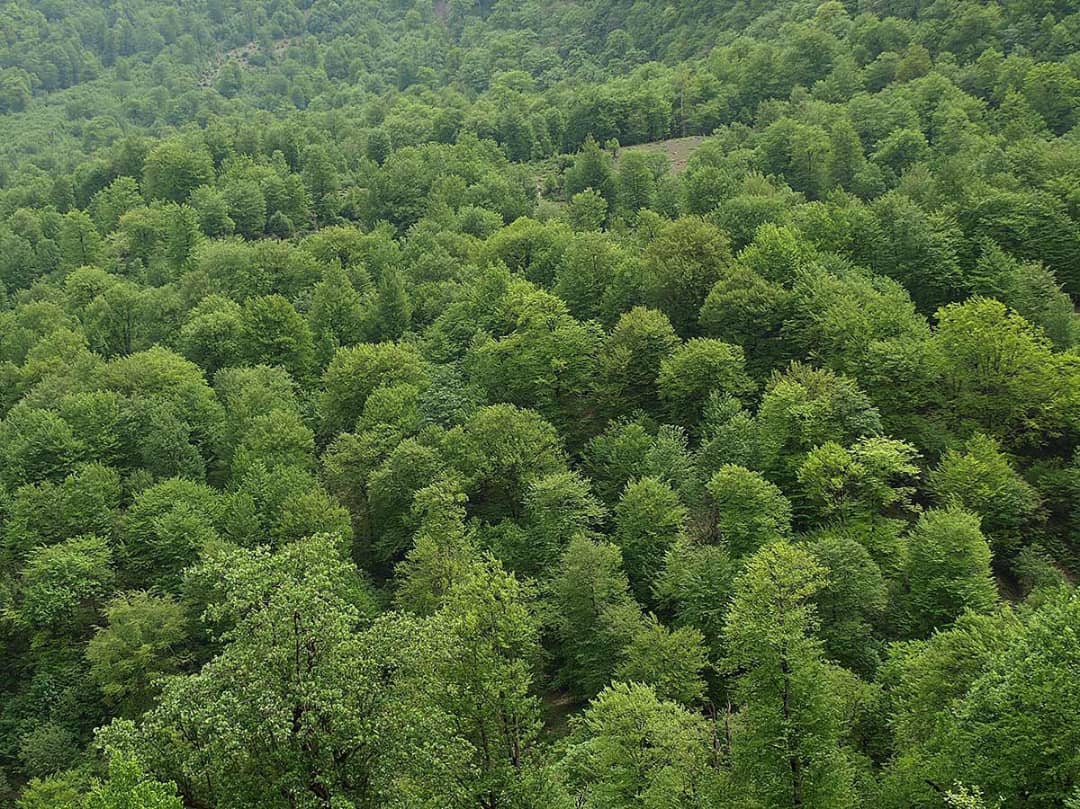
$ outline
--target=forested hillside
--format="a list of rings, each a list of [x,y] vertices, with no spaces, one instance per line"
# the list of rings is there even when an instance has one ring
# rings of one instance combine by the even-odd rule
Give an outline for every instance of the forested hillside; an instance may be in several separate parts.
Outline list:
[[[1080,809],[1080,324],[1080,8],[1059,0],[771,0],[270,0],[8,0],[0,9],[0,802],[16,809]]]

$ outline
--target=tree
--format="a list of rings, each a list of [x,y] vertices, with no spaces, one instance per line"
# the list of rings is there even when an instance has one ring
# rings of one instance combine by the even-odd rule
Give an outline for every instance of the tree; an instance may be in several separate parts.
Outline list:
[[[605,291],[621,265],[627,261],[626,255],[611,238],[603,234],[587,232],[577,234],[569,242],[556,269],[554,292],[565,302],[571,314],[582,321],[600,317]]]
[[[881,654],[881,643],[875,636],[888,602],[887,586],[881,570],[866,547],[844,533],[827,531],[813,537],[806,547],[826,572],[826,581],[814,598],[820,625],[819,633],[825,655],[831,660],[861,675],[873,674]]]
[[[730,648],[730,663],[738,672],[734,692],[739,707],[732,736],[733,776],[736,784],[771,807],[838,807],[854,805],[852,772],[840,748],[839,698],[829,682],[835,676],[821,659],[821,644],[813,635],[818,620],[811,600],[825,584],[824,570],[809,553],[782,541],[762,547],[749,561],[736,583],[735,595],[725,623],[725,636]]]
[[[21,597],[16,614],[17,620],[32,631],[62,635],[79,633],[95,619],[98,605],[107,594],[114,581],[111,550],[105,540],[99,537],[89,535],[73,538],[52,546],[38,548],[30,554],[21,575]]]
[[[4,550],[12,559],[23,560],[32,550],[65,541],[69,537],[87,534],[106,536],[110,534],[118,518],[122,492],[120,475],[116,470],[99,464],[86,464],[80,466],[58,484],[46,482],[18,487],[9,498],[6,507],[8,520],[4,528]]]
[[[212,238],[228,236],[233,233],[236,227],[236,223],[229,215],[230,203],[220,191],[210,186],[200,186],[191,192],[189,199],[189,203],[196,213],[198,218],[200,230],[207,236]]]
[[[836,275],[815,268],[801,273],[793,287],[788,317],[783,327],[784,337],[797,343],[805,353],[833,370],[863,378],[872,367],[875,359],[872,354],[875,343],[888,340],[923,340],[929,337],[929,329],[924,318],[917,313],[908,293],[898,282],[888,278],[853,272]]]
[[[591,136],[584,142],[573,164],[566,174],[565,187],[569,198],[590,188],[602,197],[607,204],[606,209],[612,207],[615,201],[616,188],[611,157],[603,151]]]
[[[548,474],[565,471],[566,461],[557,431],[537,413],[507,405],[493,405],[478,410],[463,424],[448,432],[443,442],[445,456],[461,477],[473,513],[493,523],[507,517],[519,518],[523,515],[525,496],[531,483]]]
[[[320,403],[323,433],[330,435],[352,427],[361,414],[368,395],[379,385],[401,382],[418,383],[424,378],[424,361],[412,345],[384,343],[376,345],[368,344],[338,349],[323,376],[324,390]]]
[[[576,472],[558,472],[534,479],[529,485],[524,498],[524,525],[527,548],[500,548],[500,558],[521,575],[541,576],[556,564],[570,538],[579,535],[593,536],[606,513],[592,493],[590,483]]]
[[[1076,121],[1075,108],[1080,98],[1080,83],[1073,71],[1063,64],[1050,62],[1033,66],[1024,77],[1023,92],[1028,102],[1042,117],[1048,127],[1056,134],[1061,135],[1070,129]]]
[[[665,556],[673,544],[683,535],[687,518],[687,511],[676,494],[668,484],[654,477],[644,477],[628,483],[615,509],[615,528],[614,541],[620,548],[629,581],[638,601],[644,604],[653,603],[651,587],[663,568]]]
[[[985,616],[967,612],[950,628],[936,633],[926,640],[897,644],[890,656],[888,678],[893,694],[898,748],[903,752],[890,767],[883,782],[888,797],[906,804],[930,805],[939,801],[943,785],[967,782],[998,798],[1001,807],[1070,805],[1076,769],[1074,731],[1068,720],[1076,686],[1068,671],[1075,665],[1076,646],[1068,642],[1069,623],[1075,620],[1077,601],[1075,590],[1058,589],[1042,604],[1026,613],[1005,609]]]
[[[151,199],[163,199],[178,203],[184,202],[192,191],[200,186],[210,184],[214,178],[213,161],[204,143],[189,138],[175,137],[158,143],[147,155],[143,168],[142,185],[146,196]]]
[[[258,464],[271,471],[285,466],[311,471],[315,464],[315,444],[313,431],[304,423],[299,414],[291,410],[274,410],[269,413],[255,417],[238,444],[232,459],[232,476],[240,478],[253,467]]]
[[[573,195],[570,199],[566,209],[566,215],[568,223],[574,230],[580,233],[584,233],[600,231],[608,219],[609,211],[609,204],[601,193],[589,187]]]
[[[745,371],[745,357],[742,348],[717,340],[694,338],[678,348],[662,361],[657,381],[659,393],[673,422],[692,427],[701,419],[708,396],[714,393],[739,397],[750,396],[756,387]]]
[[[183,804],[176,792],[175,785],[164,783],[149,777],[135,758],[113,755],[109,761],[109,777],[105,782],[94,785],[84,801],[85,809],[182,809]]]
[[[206,381],[200,368],[189,361],[159,345],[152,348],[113,360],[101,372],[101,382],[106,388],[134,399],[157,399],[155,410],[164,410],[163,404],[168,403],[177,418],[190,431],[193,445],[206,459],[217,436],[223,417],[222,408]]]
[[[384,129],[379,128],[369,132],[365,148],[366,156],[371,160],[380,165],[383,163],[392,150],[392,145],[389,136]]]
[[[106,626],[99,628],[87,647],[86,653],[90,666],[90,674],[108,702],[117,706],[122,715],[136,717],[153,707],[158,691],[160,678],[177,672],[186,660],[182,646],[188,638],[187,617],[182,606],[169,596],[155,596],[145,591],[137,591],[117,596],[105,608]]]
[[[267,222],[267,204],[266,199],[255,178],[241,177],[228,178],[221,190],[221,196],[227,207],[228,217],[234,225],[236,232],[248,239],[258,238],[264,232]],[[219,221],[218,226],[225,224]]]
[[[599,694],[576,721],[564,764],[570,784],[577,794],[576,805],[593,809],[601,807],[632,807],[636,809],[663,806],[681,807],[710,806],[720,798],[721,781],[712,765],[712,753],[709,746],[709,729],[705,721],[673,702],[661,700],[648,685],[616,683]]]
[[[963,444],[962,450],[950,449],[943,455],[939,464],[929,475],[928,487],[939,504],[957,506],[978,515],[981,521],[981,528],[990,540],[995,554],[1008,556],[1024,542],[1022,531],[1036,516],[1040,505],[1038,492],[1016,472],[993,438],[978,433]]]
[[[367,315],[366,304],[345,270],[336,263],[324,270],[322,279],[312,290],[311,301],[307,314],[316,344],[320,365],[325,366],[333,356],[333,351],[340,346],[351,346],[362,341],[365,335]]]
[[[118,554],[120,567],[133,586],[155,586],[169,591],[179,586],[183,570],[200,559],[205,549],[217,543],[224,504],[220,495],[208,486],[180,478],[174,478],[153,485],[140,492],[125,514],[121,533],[123,540]]]
[[[639,284],[643,301],[647,306],[664,311],[680,336],[687,337],[696,335],[698,315],[709,292],[731,260],[729,241],[723,231],[701,219],[683,218],[672,222],[663,224],[657,236],[649,242],[644,252]]]
[[[354,634],[361,621],[375,612],[371,596],[357,571],[337,555],[334,538],[318,536],[292,544],[275,554],[264,551],[237,551],[205,564],[200,573],[220,594],[208,609],[207,619],[223,628],[224,649],[198,673],[168,680],[158,707],[148,715],[146,732],[168,738],[165,764],[186,795],[204,800],[229,800],[233,796],[274,805],[282,798],[298,802],[310,795],[326,804],[335,793],[350,794],[343,780],[363,766],[355,735],[363,718],[360,688],[341,690],[352,667]],[[260,695],[259,701],[233,699],[234,691]]]
[[[86,213],[79,211],[72,211],[65,214],[60,230],[58,243],[61,253],[62,266],[71,269],[86,265],[97,264],[102,256],[103,242],[92,220]]]
[[[958,508],[949,508],[944,510],[930,510],[922,515],[908,537],[909,550],[905,571],[907,590],[905,597],[907,627],[910,635],[918,637],[951,623],[966,609],[988,612],[996,603],[996,592],[990,573],[991,551],[979,527],[979,517]]]
[[[829,441],[845,446],[862,437],[876,435],[881,431],[880,415],[866,394],[849,378],[799,363],[793,363],[784,373],[776,373],[770,378],[755,418],[763,467],[783,483],[789,482],[808,451]]]
[[[0,112],[19,112],[25,109],[32,97],[32,75],[21,68],[13,67],[7,67],[0,71]]]
[[[618,165],[617,186],[617,210],[634,219],[640,209],[653,207],[656,193],[654,175],[645,154],[639,151],[628,151],[621,158]]]
[[[693,627],[681,627],[671,631],[653,616],[649,615],[631,641],[614,673],[615,681],[638,683],[651,687],[659,698],[689,706],[701,701],[705,692],[705,682],[702,675],[707,666],[704,636]]]
[[[453,717],[453,722],[467,746],[468,756],[460,771],[466,774],[465,799],[472,804],[491,809],[508,804],[518,795],[525,805],[544,805],[535,792],[544,792],[542,784],[528,781],[529,767],[541,728],[539,700],[530,692],[532,670],[539,651],[539,624],[529,605],[529,591],[511,574],[504,573],[497,563],[488,561],[477,566],[451,589],[444,608],[436,618],[435,631],[445,633],[448,641],[438,681],[452,686],[442,690],[438,703]]]
[[[368,478],[367,496],[372,538],[372,550],[375,563],[396,562],[409,547],[411,534],[417,527],[414,522],[413,499],[417,492],[435,483],[446,470],[446,461],[435,449],[418,440],[409,439],[399,442],[389,453],[385,460],[374,469]]]
[[[21,407],[11,411],[0,425],[0,448],[4,462],[0,477],[10,489],[25,483],[50,479],[55,480],[61,479],[70,472],[83,450],[68,424],[58,415],[52,411]]]
[[[1078,663],[1077,647],[1066,640],[1080,612],[1075,592],[1061,591],[1031,617],[1021,640],[995,656],[986,672],[972,685],[956,720],[957,729],[943,740],[954,773],[967,772],[970,779],[983,785],[990,794],[1003,796],[1003,806],[1052,807],[1075,795],[1077,729],[1069,719],[1077,694],[1077,685],[1070,673]]]
[[[780,343],[780,329],[789,314],[791,295],[784,287],[766,280],[741,264],[735,264],[726,270],[721,278],[712,286],[701,308],[699,321],[703,334],[739,345],[748,352],[748,359],[771,367],[784,355],[785,349]]]
[[[551,586],[554,630],[559,643],[560,681],[575,693],[587,697],[597,694],[608,684],[625,649],[637,632],[642,620],[639,608],[631,594],[618,547],[609,543],[596,542],[582,535],[572,538],[563,555]]]
[[[526,324],[498,340],[477,338],[466,358],[466,369],[488,394],[489,399],[534,407],[575,443],[588,431],[591,413],[591,397],[601,337],[599,328],[593,323],[582,324],[560,312],[560,315]]]
[[[395,592],[395,604],[419,615],[431,615],[441,607],[450,591],[468,572],[476,557],[475,537],[465,523],[465,497],[450,480],[442,479],[416,493],[412,508],[419,525],[413,540],[413,544],[395,570],[398,586]]]
[[[204,298],[188,315],[179,333],[179,348],[185,357],[205,369],[207,373],[212,375],[222,368],[238,364],[241,356],[241,335],[243,327],[243,310],[240,305],[222,296],[211,295]]]
[[[802,505],[806,517],[819,523],[856,517],[870,517],[913,510],[912,498],[916,490],[913,484],[921,473],[917,463],[919,455],[914,447],[904,442],[882,437],[861,438],[848,450],[830,441],[810,451],[797,471],[797,477],[802,490]]]
[[[941,353],[943,381],[947,391],[947,412],[957,426],[976,425],[1008,446],[1043,443],[1058,428],[1060,421],[1053,369],[1055,362],[1048,341],[1017,314],[1007,312],[1005,305],[986,298],[973,298],[961,304],[951,304],[937,312],[938,329],[933,338]]]
[[[375,305],[372,314],[374,321],[368,329],[378,340],[386,341],[399,339],[409,328],[412,311],[412,307],[402,274],[394,267],[386,267],[381,273],[377,284]]]
[[[320,223],[327,224],[332,223],[336,218],[338,207],[337,193],[340,187],[340,178],[338,170],[326,147],[320,143],[314,143],[304,150],[301,160],[302,165],[301,170],[304,185],[314,204],[314,211]]]
[[[663,362],[668,359],[680,344],[679,339],[666,316],[660,311],[636,307],[622,315],[605,341],[599,359],[603,395],[601,401],[606,400],[613,415],[619,415],[639,409],[651,414],[658,414],[660,403],[657,382]]]
[[[297,385],[284,368],[261,365],[253,367],[232,367],[219,370],[213,377],[215,391],[225,410],[225,417],[218,454],[222,461],[229,462],[239,443],[259,418],[267,416],[277,411],[300,414],[300,407],[297,401]]]
[[[283,296],[273,295],[247,299],[242,308],[238,338],[240,354],[249,364],[281,365],[296,379],[304,380],[314,365],[314,343],[310,327],[307,322]]]
[[[723,545],[732,558],[748,557],[769,542],[789,536],[791,531],[791,505],[780,489],[757,473],[735,465],[725,465],[712,476],[706,486],[704,512],[697,521],[696,534],[705,542]]]

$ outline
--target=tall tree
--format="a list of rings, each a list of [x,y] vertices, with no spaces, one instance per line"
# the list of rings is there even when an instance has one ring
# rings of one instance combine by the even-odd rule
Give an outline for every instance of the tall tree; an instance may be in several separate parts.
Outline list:
[[[840,703],[832,682],[835,675],[823,661],[820,643],[814,636],[818,618],[811,600],[825,583],[825,571],[808,552],[782,541],[762,547],[750,560],[736,583],[735,595],[725,623],[725,636],[730,648],[730,663],[736,675],[734,693],[739,707],[731,740],[735,783],[765,805],[795,809],[854,806],[853,775],[841,747]]]

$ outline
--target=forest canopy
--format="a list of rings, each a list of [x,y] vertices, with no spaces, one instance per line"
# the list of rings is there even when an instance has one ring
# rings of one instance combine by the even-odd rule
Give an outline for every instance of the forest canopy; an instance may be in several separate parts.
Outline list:
[[[0,18],[0,807],[43,809],[1080,809],[1080,291],[1080,9],[1059,0],[862,1],[396,0],[11,0]]]

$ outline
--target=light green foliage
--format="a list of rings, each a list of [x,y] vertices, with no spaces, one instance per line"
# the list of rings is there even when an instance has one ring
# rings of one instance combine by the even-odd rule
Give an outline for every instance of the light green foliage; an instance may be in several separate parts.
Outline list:
[[[749,396],[756,387],[744,371],[745,357],[742,348],[721,341],[702,338],[694,338],[678,348],[661,362],[657,385],[668,415],[672,422],[692,427],[700,419],[706,402],[711,394],[738,396]]]
[[[694,530],[703,542],[722,545],[734,559],[751,555],[760,547],[772,541],[789,535],[791,530],[791,505],[780,489],[757,473],[738,466],[726,465],[714,474],[707,483],[703,512]]]
[[[822,523],[832,520],[908,511],[913,508],[911,499],[915,492],[914,481],[919,477],[918,452],[908,443],[882,437],[862,438],[848,450],[830,441],[810,451],[796,473],[802,490],[803,506],[812,520]]]
[[[190,312],[181,329],[179,336],[179,347],[185,357],[205,368],[208,374],[212,374],[221,368],[237,364],[241,355],[241,346],[243,325],[243,310],[237,303],[220,296],[211,295],[206,297]]]
[[[5,552],[19,560],[37,547],[58,543],[69,537],[81,534],[107,535],[113,527],[121,497],[121,480],[116,470],[97,464],[88,464],[80,467],[58,484],[47,482],[23,486],[15,490],[7,507],[8,519],[4,529]]]
[[[475,511],[493,521],[508,516],[520,517],[523,513],[525,496],[530,483],[547,474],[564,471],[566,462],[557,431],[536,413],[506,405],[493,405],[479,410],[464,424],[448,433],[443,443],[443,449],[451,464],[459,471]]]
[[[1075,585],[1080,571],[1080,191],[1078,18],[1070,2],[749,3],[503,0],[206,2],[25,0],[0,5],[0,805],[31,809],[574,809],[979,809],[1062,809],[1078,803]]]
[[[656,180],[646,155],[638,151],[631,151],[624,154],[619,161],[617,176],[617,210],[632,218],[642,209],[654,207],[656,197]]]
[[[650,686],[660,699],[668,700],[689,706],[698,702],[704,694],[705,684],[702,674],[707,665],[704,638],[699,631],[690,627],[682,627],[671,631],[650,615],[626,648],[624,657],[613,674],[616,681],[639,683]]]
[[[605,511],[593,495],[588,481],[573,472],[558,472],[532,481],[526,492],[524,502],[524,518],[528,547],[519,554],[508,552],[504,555],[509,564],[523,574],[535,576],[553,568],[570,538],[579,535],[592,536],[605,516]]]
[[[143,171],[142,184],[144,192],[149,198],[164,199],[179,203],[184,201],[195,188],[208,183],[213,179],[214,173],[211,155],[197,141],[175,138],[160,142],[147,154]]]
[[[752,357],[762,357],[767,367],[776,364],[786,350],[780,342],[780,330],[789,314],[791,294],[783,287],[768,281],[741,263],[737,263],[728,268],[720,279],[712,287],[702,306],[699,319],[700,327],[706,335],[740,345]]]
[[[290,466],[308,470],[313,469],[315,447],[314,434],[297,414],[288,410],[276,410],[254,418],[237,447],[233,460],[233,474],[241,478],[254,464],[261,463],[269,470]]]
[[[871,348],[882,341],[925,339],[930,334],[925,319],[918,314],[904,287],[892,279],[851,271],[837,275],[815,267],[799,273],[792,294],[790,315],[783,325],[784,337],[794,341],[815,360],[836,370],[862,378],[872,362]]]
[[[84,771],[68,770],[49,777],[31,779],[21,795],[17,805],[21,809],[82,809],[82,798],[87,788],[89,777]]]
[[[605,203],[604,210],[606,215],[607,206],[614,201],[616,189],[611,157],[602,150],[590,136],[584,143],[566,177],[566,192],[572,196],[590,189],[602,197]]]
[[[85,809],[181,809],[183,804],[173,785],[163,783],[148,776],[135,758],[112,756],[109,762],[109,778],[103,783],[94,785],[84,801]]]
[[[131,582],[153,581],[157,586],[169,589],[177,585],[184,569],[199,560],[204,549],[216,543],[224,506],[222,496],[208,486],[179,478],[173,478],[144,489],[131,505],[120,528],[120,535],[123,540],[118,554],[120,566]]]
[[[188,637],[187,617],[183,609],[173,598],[138,591],[118,596],[107,605],[104,612],[106,624],[99,629],[89,643],[86,652],[92,678],[110,703],[117,705],[126,716],[137,716],[153,706],[160,678],[176,672],[184,661],[183,645]]]
[[[733,589],[733,581],[737,572],[737,566],[722,546],[706,545],[686,539],[681,539],[670,548],[665,558],[664,568],[652,586],[656,602],[674,615],[678,626],[692,627],[698,630],[708,642],[711,662],[717,663],[723,652],[723,625]]]
[[[687,518],[687,510],[669,485],[655,477],[645,477],[628,483],[614,511],[615,527],[614,541],[619,546],[628,578],[635,595],[642,604],[652,603],[652,585],[662,570],[665,556],[674,543],[684,534]]]
[[[314,360],[313,338],[308,324],[285,298],[276,295],[248,299],[241,312],[238,338],[240,356],[249,364],[281,365],[296,379],[303,379],[311,370]]]
[[[1002,805],[1015,806],[1025,802],[1035,806],[1051,806],[1066,797],[1075,780],[1078,764],[1076,757],[1077,729],[1069,715],[1077,697],[1077,684],[1072,674],[1078,661],[1074,635],[1079,607],[1074,593],[1063,592],[1031,617],[1022,642],[1006,650],[972,686],[955,733],[950,735],[955,768],[966,762],[977,782],[984,784],[990,794],[1007,796]],[[1010,744],[1011,756],[1002,761],[993,752],[1002,744]],[[1009,705],[1013,709],[998,713],[993,706]]]
[[[498,340],[480,338],[475,341],[466,360],[466,368],[492,401],[504,401],[523,407],[530,404],[565,434],[576,435],[587,426],[589,398],[597,368],[597,357],[602,339],[599,328],[593,323],[583,324],[567,316],[546,318],[529,324]]]
[[[992,438],[979,434],[966,441],[962,451],[952,450],[946,452],[937,468],[931,472],[928,481],[929,489],[940,503],[956,505],[979,515],[982,529],[990,539],[996,553],[1009,553],[1024,541],[1021,530],[1033,520],[1040,505],[1039,494],[1017,474]]]
[[[622,654],[639,629],[642,619],[639,608],[631,594],[618,547],[609,543],[599,543],[580,535],[571,540],[561,559],[552,587],[555,632],[559,640],[560,676],[567,686],[583,696],[593,696],[607,685]]]
[[[574,230],[583,233],[600,231],[608,218],[608,204],[601,193],[589,187],[582,191],[573,195],[569,201],[566,210],[567,221]]]
[[[838,743],[841,730],[839,699],[830,682],[835,676],[822,660],[820,643],[814,636],[818,618],[811,600],[826,584],[825,571],[808,552],[781,541],[767,545],[751,558],[736,583],[735,595],[726,619],[725,634],[730,650],[730,664],[741,672],[734,688],[739,707],[732,739],[734,779],[767,805],[779,807],[838,807],[854,805],[852,774]]]
[[[394,267],[386,267],[380,274],[376,288],[376,295],[373,313],[374,323],[370,330],[379,340],[397,340],[408,330],[412,313],[412,305],[401,273]]]
[[[775,374],[769,382],[755,418],[763,466],[786,482],[802,462],[807,452],[829,441],[845,446],[862,437],[876,435],[881,431],[880,416],[867,395],[849,378],[801,364],[792,364],[784,374]]]
[[[21,577],[21,597],[16,618],[31,630],[65,633],[79,630],[95,619],[97,606],[109,591],[113,582],[112,553],[105,540],[99,537],[88,535],[71,539],[53,546],[39,548],[30,554]]]
[[[83,451],[69,425],[53,411],[19,408],[8,414],[0,426],[0,444],[4,462],[0,478],[10,488],[35,481],[63,479],[72,470]]]
[[[1046,339],[1017,314],[1008,313],[1004,304],[988,299],[975,298],[966,303],[950,305],[938,312],[938,329],[934,337],[943,358],[943,379],[948,395],[948,412],[960,425],[971,424],[979,427],[1008,446],[1023,444],[1042,434],[1055,431],[1061,423],[1060,396],[1066,392],[1053,383],[1055,358]]]
[[[412,508],[419,520],[419,526],[413,540],[413,545],[396,568],[398,587],[395,593],[395,602],[402,608],[421,615],[430,615],[440,607],[455,584],[468,573],[475,554],[474,537],[465,524],[465,498],[451,481],[439,480],[415,494]]]
[[[615,241],[603,234],[589,233],[578,233],[566,246],[556,270],[554,292],[565,302],[571,314],[582,320],[594,319],[600,315],[605,293],[617,273],[629,259]]]
[[[707,723],[675,703],[663,700],[647,685],[616,683],[595,698],[577,723],[565,764],[568,780],[578,796],[577,805],[585,807],[633,807],[637,809],[658,809],[663,806],[686,807],[718,806],[720,798],[718,779],[712,768]]]
[[[919,772],[939,783],[969,782],[1000,801],[1001,807],[1068,805],[1077,766],[1071,705],[1075,697],[1075,645],[1072,641],[1077,608],[1076,592],[1063,588],[1027,615],[1008,612],[993,616],[965,615],[954,627],[923,642],[901,646],[893,671],[900,750],[903,755],[890,770],[887,786],[901,800],[925,804],[932,797],[916,776]],[[1010,754],[1004,758],[996,752],[999,744],[1009,744]]]
[[[368,395],[379,385],[402,382],[417,383],[424,378],[424,361],[411,346],[386,343],[377,345],[366,344],[338,350],[323,376],[325,389],[321,402],[321,413],[324,431],[329,433],[341,431],[352,427],[361,414]]]
[[[907,590],[905,597],[908,631],[915,636],[927,635],[934,628],[948,625],[966,609],[985,612],[993,607],[996,595],[990,572],[991,551],[979,526],[979,517],[955,507],[945,510],[931,510],[922,515],[908,536],[908,555],[905,571]]]
[[[181,780],[198,779],[204,797],[263,794],[272,801],[282,794],[302,794],[311,779],[321,779],[328,762],[305,742],[316,727],[329,723],[337,728],[338,740],[326,742],[343,750],[348,744],[350,706],[338,698],[353,633],[362,619],[375,611],[369,592],[356,570],[339,558],[330,537],[317,537],[291,545],[275,555],[261,551],[233,553],[210,562],[204,571],[223,598],[209,607],[206,618],[222,628],[229,643],[220,655],[198,673],[169,681],[148,726],[168,728],[181,721],[189,730],[172,738],[169,756]],[[259,702],[233,699],[233,689],[262,696]],[[252,776],[272,767],[272,782]]]

